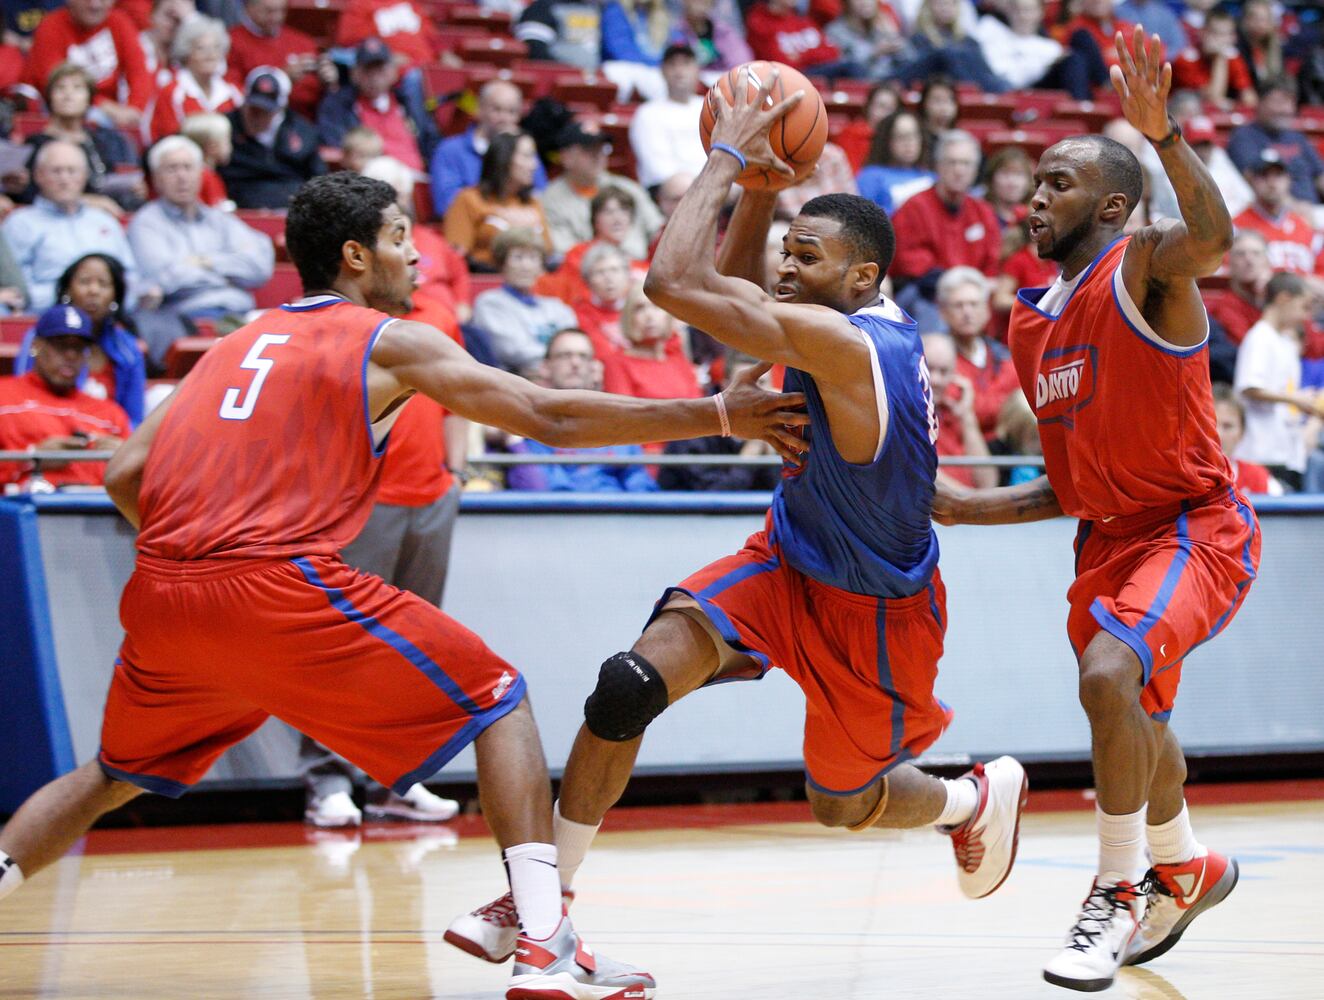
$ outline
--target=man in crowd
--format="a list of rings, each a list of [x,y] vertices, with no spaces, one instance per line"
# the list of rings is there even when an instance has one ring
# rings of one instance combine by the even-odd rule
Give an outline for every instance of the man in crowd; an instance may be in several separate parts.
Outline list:
[[[0,378],[0,450],[114,450],[130,433],[130,420],[122,408],[112,400],[97,399],[76,387],[95,338],[92,322],[83,311],[69,305],[56,305],[41,315],[36,326],[32,369],[23,375]],[[100,485],[106,472],[104,462],[72,462],[61,465],[46,464],[37,470],[32,463],[0,463],[0,483],[31,486],[43,479],[55,487],[69,484]]]
[[[258,66],[269,66],[283,70],[292,82],[289,105],[300,114],[314,115],[324,87],[316,43],[312,37],[286,24],[288,0],[245,0],[238,23],[230,29],[231,47],[227,62],[229,79],[239,87]],[[334,74],[337,70],[328,62],[323,62],[324,71]]]
[[[1007,347],[986,333],[992,317],[990,305],[992,283],[979,270],[959,265],[946,272],[937,283],[937,301],[940,314],[950,333],[956,350],[955,372],[972,386],[974,414],[983,436],[988,440],[994,436],[999,413],[1006,397],[1020,387]]]
[[[969,378],[958,373],[956,344],[951,336],[945,333],[927,333],[922,336],[925,362],[928,368],[938,426],[937,449],[939,457],[974,457],[987,456],[989,451],[975,411],[976,392]],[[998,485],[997,469],[986,466],[947,466],[939,469],[938,479],[981,488]]]
[[[1324,187],[1324,161],[1305,135],[1292,127],[1297,111],[1296,83],[1287,77],[1269,81],[1261,87],[1255,120],[1237,128],[1230,134],[1227,149],[1234,163],[1244,172],[1253,171],[1265,150],[1271,149],[1277,153],[1291,177],[1290,189],[1292,198],[1307,205],[1317,204]]]
[[[645,190],[638,183],[607,171],[608,139],[599,132],[587,130],[580,122],[571,122],[558,135],[559,158],[563,171],[560,177],[550,183],[542,195],[543,208],[549,223],[555,252],[562,255],[573,247],[594,237],[590,206],[595,195],[604,188],[611,187],[625,191],[632,197],[635,209],[628,234],[620,245],[632,259],[645,259],[649,244],[661,227],[662,215]]]
[[[1301,330],[1308,317],[1311,297],[1303,277],[1282,271],[1271,278],[1265,292],[1265,306],[1262,317],[1248,332],[1238,352],[1234,387],[1245,408],[1245,431],[1236,456],[1264,466],[1284,485],[1299,491],[1306,463],[1305,421],[1308,416],[1324,416],[1324,405],[1312,393],[1301,390]]]
[[[592,492],[650,492],[658,488],[644,466],[586,465],[522,465],[510,467],[507,478],[508,488],[515,490]],[[566,329],[555,334],[548,343],[545,368],[546,383],[550,388],[564,390],[601,388],[603,368],[587,335],[577,329]],[[582,454],[587,458],[594,455],[643,455],[642,449],[637,444],[584,449],[555,448],[529,438],[509,441],[509,451],[518,454]]]
[[[184,136],[170,136],[157,143],[148,154],[148,164],[157,198],[138,211],[129,225],[127,234],[145,281],[163,292],[159,307],[136,312],[140,336],[147,340],[149,356],[159,365],[171,343],[188,332],[187,320],[244,314],[255,306],[252,291],[270,279],[274,266],[274,249],[270,238],[239,221],[234,215],[203,204],[199,199],[202,177],[202,153],[198,146]]]
[[[636,162],[639,182],[651,191],[675,174],[684,173],[695,175],[701,170],[707,158],[696,126],[703,106],[703,97],[696,93],[699,77],[698,63],[693,50],[686,44],[672,44],[663,52],[661,72],[666,85],[667,96],[644,102],[636,111],[630,123],[629,135]]]
[[[289,79],[279,70],[264,68],[253,72],[246,82],[244,105],[228,113],[233,132],[233,149],[230,161],[218,168],[228,194],[239,208],[285,209],[293,195],[305,181],[326,172],[326,166],[319,154],[317,134],[311,124],[288,109],[290,89]]]
[[[399,85],[400,73],[395,55],[382,39],[370,36],[357,46],[350,84],[327,95],[318,107],[319,139],[324,146],[339,147],[347,131],[359,126],[365,126],[382,136],[384,152],[419,173],[424,170],[439,139],[437,126],[420,99],[421,95]]]
[[[28,291],[30,308],[40,310],[54,304],[56,279],[73,261],[89,252],[104,252],[123,263],[132,290],[136,279],[136,262],[120,221],[104,210],[84,204],[83,196],[88,176],[87,158],[82,148],[63,140],[53,140],[43,145],[34,158],[33,172],[38,194],[31,206],[13,211],[0,228],[21,269]]]
[[[594,0],[533,0],[518,18],[513,30],[515,38],[527,45],[529,59],[561,62],[587,70],[597,70],[600,64],[601,42],[601,6]]]
[[[1307,219],[1293,209],[1291,198],[1291,179],[1288,167],[1277,148],[1268,147],[1262,150],[1250,169],[1250,182],[1255,195],[1252,204],[1234,219],[1234,226],[1241,231],[1252,230],[1260,233],[1266,239],[1269,264],[1276,270],[1284,270],[1303,275],[1318,275],[1322,263],[1320,253],[1324,240]]]
[[[523,104],[522,94],[518,87],[508,81],[491,80],[479,90],[476,123],[464,132],[446,139],[437,145],[430,162],[431,190],[435,214],[441,218],[460,190],[478,183],[484,154],[492,137],[500,133],[517,131]],[[540,191],[547,185],[547,177],[540,161],[535,169],[534,188]]]
[[[1227,289],[1203,291],[1202,295],[1209,315],[1220,324],[1231,342],[1239,345],[1250,329],[1259,319],[1263,310],[1265,289],[1274,271],[1269,261],[1267,241],[1263,235],[1254,229],[1247,228],[1238,231],[1228,255],[1227,268],[1229,284]]]

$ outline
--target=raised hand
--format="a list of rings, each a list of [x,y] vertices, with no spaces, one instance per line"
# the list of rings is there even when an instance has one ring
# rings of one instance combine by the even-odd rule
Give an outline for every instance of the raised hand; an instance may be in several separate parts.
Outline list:
[[[716,119],[711,135],[711,143],[728,145],[740,151],[749,166],[766,167],[793,183],[795,179],[794,169],[773,154],[768,134],[773,124],[800,102],[804,95],[799,91],[775,104],[771,100],[771,88],[780,76],[775,69],[768,79],[761,80],[756,93],[751,100],[749,92],[751,79],[749,67],[745,66],[738,72],[733,104],[727,101],[721,89],[716,87]]]
[[[1157,33],[1146,40],[1143,27],[1137,24],[1130,47],[1119,30],[1114,39],[1119,63],[1110,69],[1111,82],[1121,99],[1123,113],[1127,121],[1153,142],[1161,140],[1170,133],[1167,99],[1171,88],[1172,68],[1170,63],[1162,59],[1162,45]]]
[[[805,399],[804,394],[768,392],[758,386],[759,379],[770,370],[771,365],[765,363],[744,369],[735,375],[723,393],[732,434],[739,438],[764,440],[783,458],[798,465],[808,444],[793,428],[809,424],[809,415],[804,411]]]

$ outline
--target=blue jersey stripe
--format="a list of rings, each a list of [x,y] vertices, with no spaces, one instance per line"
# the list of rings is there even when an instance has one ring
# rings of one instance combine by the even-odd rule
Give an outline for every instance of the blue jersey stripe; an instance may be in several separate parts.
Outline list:
[[[348,619],[360,625],[370,634],[394,648],[469,715],[480,715],[481,709],[438,664],[414,644],[376,619],[355,608],[343,592],[324,583],[310,561],[302,556],[291,560],[308,582],[326,593],[330,603]]]

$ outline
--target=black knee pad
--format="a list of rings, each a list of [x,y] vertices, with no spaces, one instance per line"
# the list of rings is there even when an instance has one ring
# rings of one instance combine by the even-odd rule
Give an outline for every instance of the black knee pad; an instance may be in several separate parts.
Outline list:
[[[665,680],[647,660],[635,652],[621,652],[610,657],[602,664],[596,688],[585,703],[585,722],[590,732],[601,739],[613,742],[622,742],[634,739],[643,733],[647,727],[668,705],[668,693]]]

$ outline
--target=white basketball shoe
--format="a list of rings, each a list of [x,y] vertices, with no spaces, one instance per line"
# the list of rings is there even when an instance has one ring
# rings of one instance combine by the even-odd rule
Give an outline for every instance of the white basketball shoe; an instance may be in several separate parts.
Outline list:
[[[362,820],[362,814],[347,792],[338,791],[323,797],[310,799],[307,803],[305,813],[305,822],[317,827],[327,829],[359,826]]]
[[[369,820],[394,820],[441,823],[451,820],[460,812],[460,806],[457,801],[444,798],[433,793],[421,784],[415,783],[400,796],[390,789],[370,796],[365,806],[365,814]]]
[[[963,893],[971,898],[982,898],[994,892],[1008,877],[1016,856],[1021,815],[1028,798],[1028,782],[1023,767],[1011,756],[1002,756],[985,764],[977,763],[965,777],[972,779],[978,788],[978,807],[969,820],[956,827],[938,827],[938,831],[951,837],[957,865],[958,882]]]
[[[1188,926],[1195,918],[1223,901],[1236,885],[1239,875],[1237,860],[1211,852],[1181,864],[1155,864],[1149,871],[1141,888],[1149,890],[1147,905],[1139,930],[1132,940],[1124,961],[1125,965],[1140,965],[1159,957],[1176,945]]]
[[[1066,947],[1044,968],[1043,977],[1048,983],[1083,992],[1094,992],[1107,989],[1111,984],[1139,927],[1145,899],[1135,885],[1125,881],[1105,881],[1101,877],[1096,877],[1079,915],[1067,938]]]
[[[563,916],[558,928],[548,940],[535,941],[522,935],[517,940],[512,977],[506,993],[506,1000],[653,1000],[657,983],[650,974],[593,952],[576,934],[567,916]]]
[[[461,915],[453,920],[444,934],[445,941],[473,956],[495,964],[502,964],[515,953],[520,926],[517,910],[511,893],[507,892],[501,897],[467,914]],[[563,908],[567,910],[574,898],[573,890],[562,890]]]

